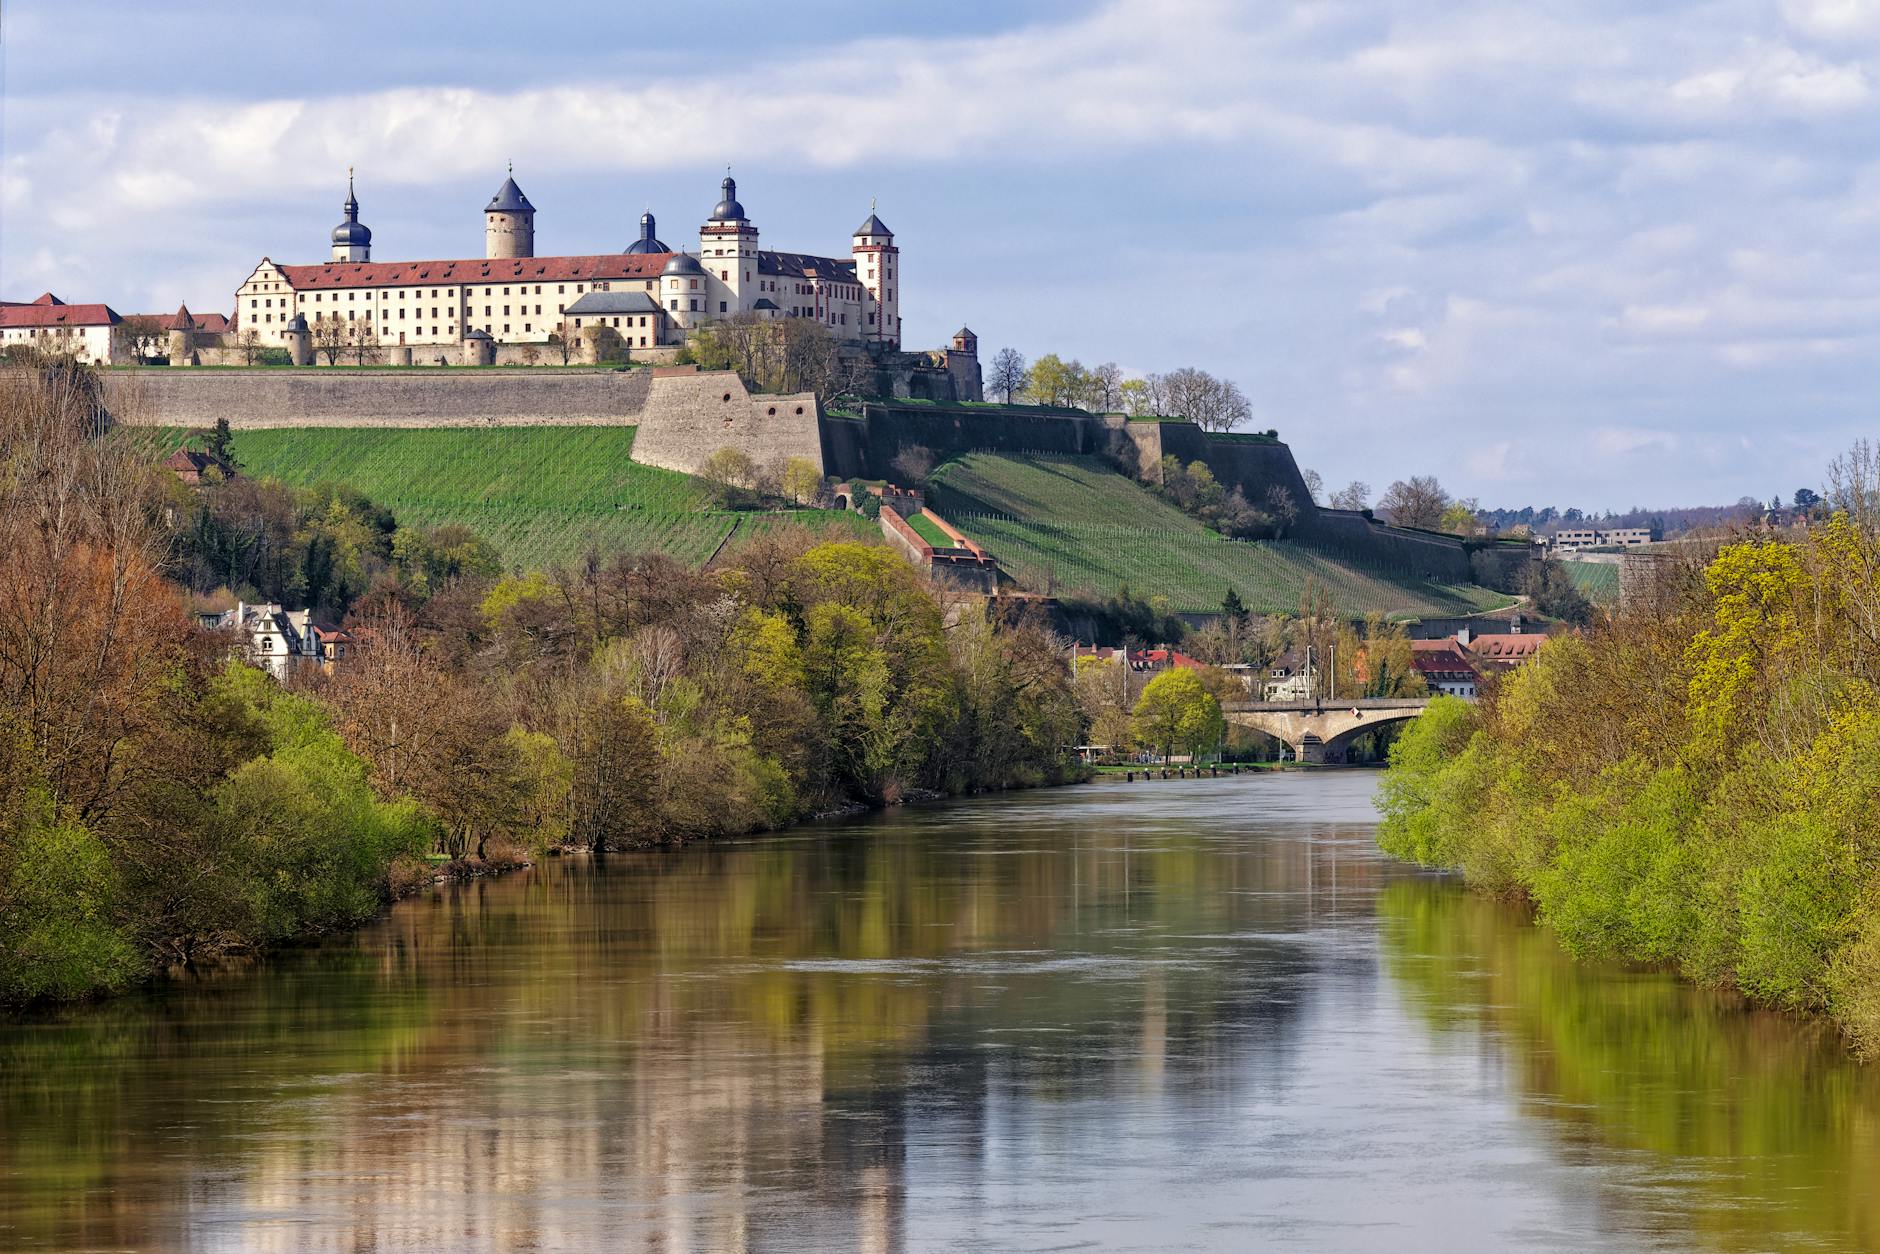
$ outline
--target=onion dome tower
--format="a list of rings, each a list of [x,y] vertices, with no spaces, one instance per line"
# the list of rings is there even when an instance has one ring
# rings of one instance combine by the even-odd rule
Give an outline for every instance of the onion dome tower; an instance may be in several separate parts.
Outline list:
[[[338,262],[366,262],[370,260],[371,230],[359,222],[359,207],[353,188],[353,169],[348,167],[348,196],[342,208],[346,219],[332,231],[332,260]]]
[[[737,314],[749,310],[760,285],[757,278],[759,263],[759,233],[738,200],[735,180],[727,173],[721,184],[721,197],[707,222],[701,226],[699,258],[716,286],[715,300],[724,305],[723,313]]]

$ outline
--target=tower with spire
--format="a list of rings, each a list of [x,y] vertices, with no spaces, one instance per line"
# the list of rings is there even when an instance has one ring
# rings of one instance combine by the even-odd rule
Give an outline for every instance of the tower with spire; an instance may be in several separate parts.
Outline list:
[[[749,309],[758,290],[757,273],[759,266],[759,233],[737,198],[737,187],[727,168],[727,174],[721,184],[721,199],[714,208],[710,219],[700,227],[699,262],[726,295],[715,298],[724,308],[707,311],[715,315],[735,314]]]
[[[509,163],[509,175],[485,209],[486,225],[486,259],[534,258],[534,209],[513,178],[513,163]]]
[[[359,207],[353,188],[353,169],[348,169],[348,195],[343,207],[344,219],[332,232],[332,260],[336,262],[368,262],[370,258],[372,232],[359,221]]]
[[[872,198],[869,217],[853,232],[852,253],[857,283],[868,291],[873,307],[866,312],[861,336],[869,341],[896,348],[900,345],[899,286],[899,254],[892,231],[878,217]]]

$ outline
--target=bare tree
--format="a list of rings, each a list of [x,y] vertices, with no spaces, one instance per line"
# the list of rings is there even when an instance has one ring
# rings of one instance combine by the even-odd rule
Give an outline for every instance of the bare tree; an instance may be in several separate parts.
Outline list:
[[[328,366],[335,366],[339,358],[347,349],[349,336],[346,322],[336,313],[323,315],[316,320],[312,327],[311,342],[316,354],[324,356]]]
[[[985,382],[986,389],[1005,403],[1011,403],[1014,396],[1026,390],[1028,383],[1028,373],[1025,358],[1015,350],[1008,347],[1000,350],[992,360],[990,372]]]
[[[1323,479],[1317,471],[1312,469],[1305,469],[1301,475],[1308,492],[1309,499],[1316,504],[1324,498],[1324,486]]]
[[[355,365],[361,366],[378,363],[383,360],[378,333],[371,317],[350,322],[352,332],[349,338],[348,351]]]
[[[1115,412],[1121,407],[1122,399],[1123,371],[1113,362],[1105,362],[1091,369],[1088,375],[1088,399],[1092,408],[1099,412]]]
[[[912,486],[921,486],[925,484],[936,463],[936,459],[932,450],[922,445],[915,444],[903,447],[892,460],[891,466],[903,479],[906,484]]]
[[[1155,412],[1185,417],[1210,432],[1228,432],[1252,419],[1251,405],[1238,385],[1193,367],[1182,367],[1158,378],[1151,375],[1152,387],[1159,381],[1162,405]]]
[[[245,364],[249,366],[255,365],[262,349],[261,337],[257,329],[250,327],[240,332],[237,338],[237,345],[243,355]]]
[[[1328,503],[1331,508],[1356,511],[1362,511],[1369,508],[1370,486],[1361,481],[1353,480],[1345,488],[1331,494]]]
[[[1379,500],[1378,508],[1393,525],[1435,530],[1440,528],[1444,513],[1450,504],[1450,497],[1434,476],[1413,476],[1409,480],[1393,482]]]
[[[551,348],[559,354],[562,365],[567,366],[578,351],[577,343],[578,331],[569,320],[564,320],[550,333],[548,342]]]
[[[134,359],[141,363],[161,355],[167,347],[169,332],[160,318],[150,315],[135,315],[123,319],[120,332]]]

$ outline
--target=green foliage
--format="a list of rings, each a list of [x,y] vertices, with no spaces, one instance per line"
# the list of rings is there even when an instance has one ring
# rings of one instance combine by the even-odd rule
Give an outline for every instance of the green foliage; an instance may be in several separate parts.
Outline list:
[[[1521,669],[1491,686],[1478,710],[1442,698],[1398,740],[1380,795],[1380,845],[1393,855],[1461,870],[1477,886],[1527,897],[1570,952],[1673,965],[1694,979],[1733,986],[1764,1005],[1834,1014],[1864,1052],[1880,1048],[1880,839],[1871,816],[1880,810],[1880,661],[1867,626],[1876,609],[1872,578],[1880,542],[1838,518],[1795,541],[1727,545],[1677,600],[1612,624],[1591,638],[1558,637]]]
[[[86,828],[73,820],[57,821],[44,813],[43,802],[10,844],[4,885],[0,892],[0,1003],[77,997],[121,987],[143,972],[143,959],[123,915],[119,879],[104,845]]]
[[[934,472],[929,501],[938,514],[1001,560],[1001,565],[1030,590],[1102,598],[1128,588],[1145,597],[1164,597],[1176,612],[1215,612],[1225,589],[1234,589],[1253,613],[1279,613],[1294,609],[1309,578],[1324,586],[1341,609],[1349,614],[1436,615],[1470,612],[1506,604],[1509,598],[1476,587],[1437,585],[1359,551],[1287,541],[1232,542],[1095,458],[972,453],[949,462]]]
[[[1163,672],[1146,685],[1133,711],[1136,735],[1139,740],[1158,749],[1165,761],[1178,746],[1196,754],[1218,744],[1224,735],[1225,725],[1220,703],[1191,668],[1177,667]]]

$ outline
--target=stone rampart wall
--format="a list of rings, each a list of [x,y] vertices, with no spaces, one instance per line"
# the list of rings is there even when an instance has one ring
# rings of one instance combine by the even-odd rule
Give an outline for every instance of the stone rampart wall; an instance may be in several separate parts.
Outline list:
[[[224,417],[234,429],[297,427],[426,427],[564,425],[630,425],[639,421],[652,383],[649,371],[448,370],[400,371],[262,368],[251,370],[186,369],[110,372],[105,379],[107,402],[114,420],[134,425],[209,427]]]
[[[634,442],[633,460],[669,469],[695,474],[713,452],[726,447],[739,448],[760,466],[780,466],[789,458],[803,457],[822,469],[824,464],[816,398],[810,393],[781,395],[749,394],[735,373],[671,374],[653,378]]]

